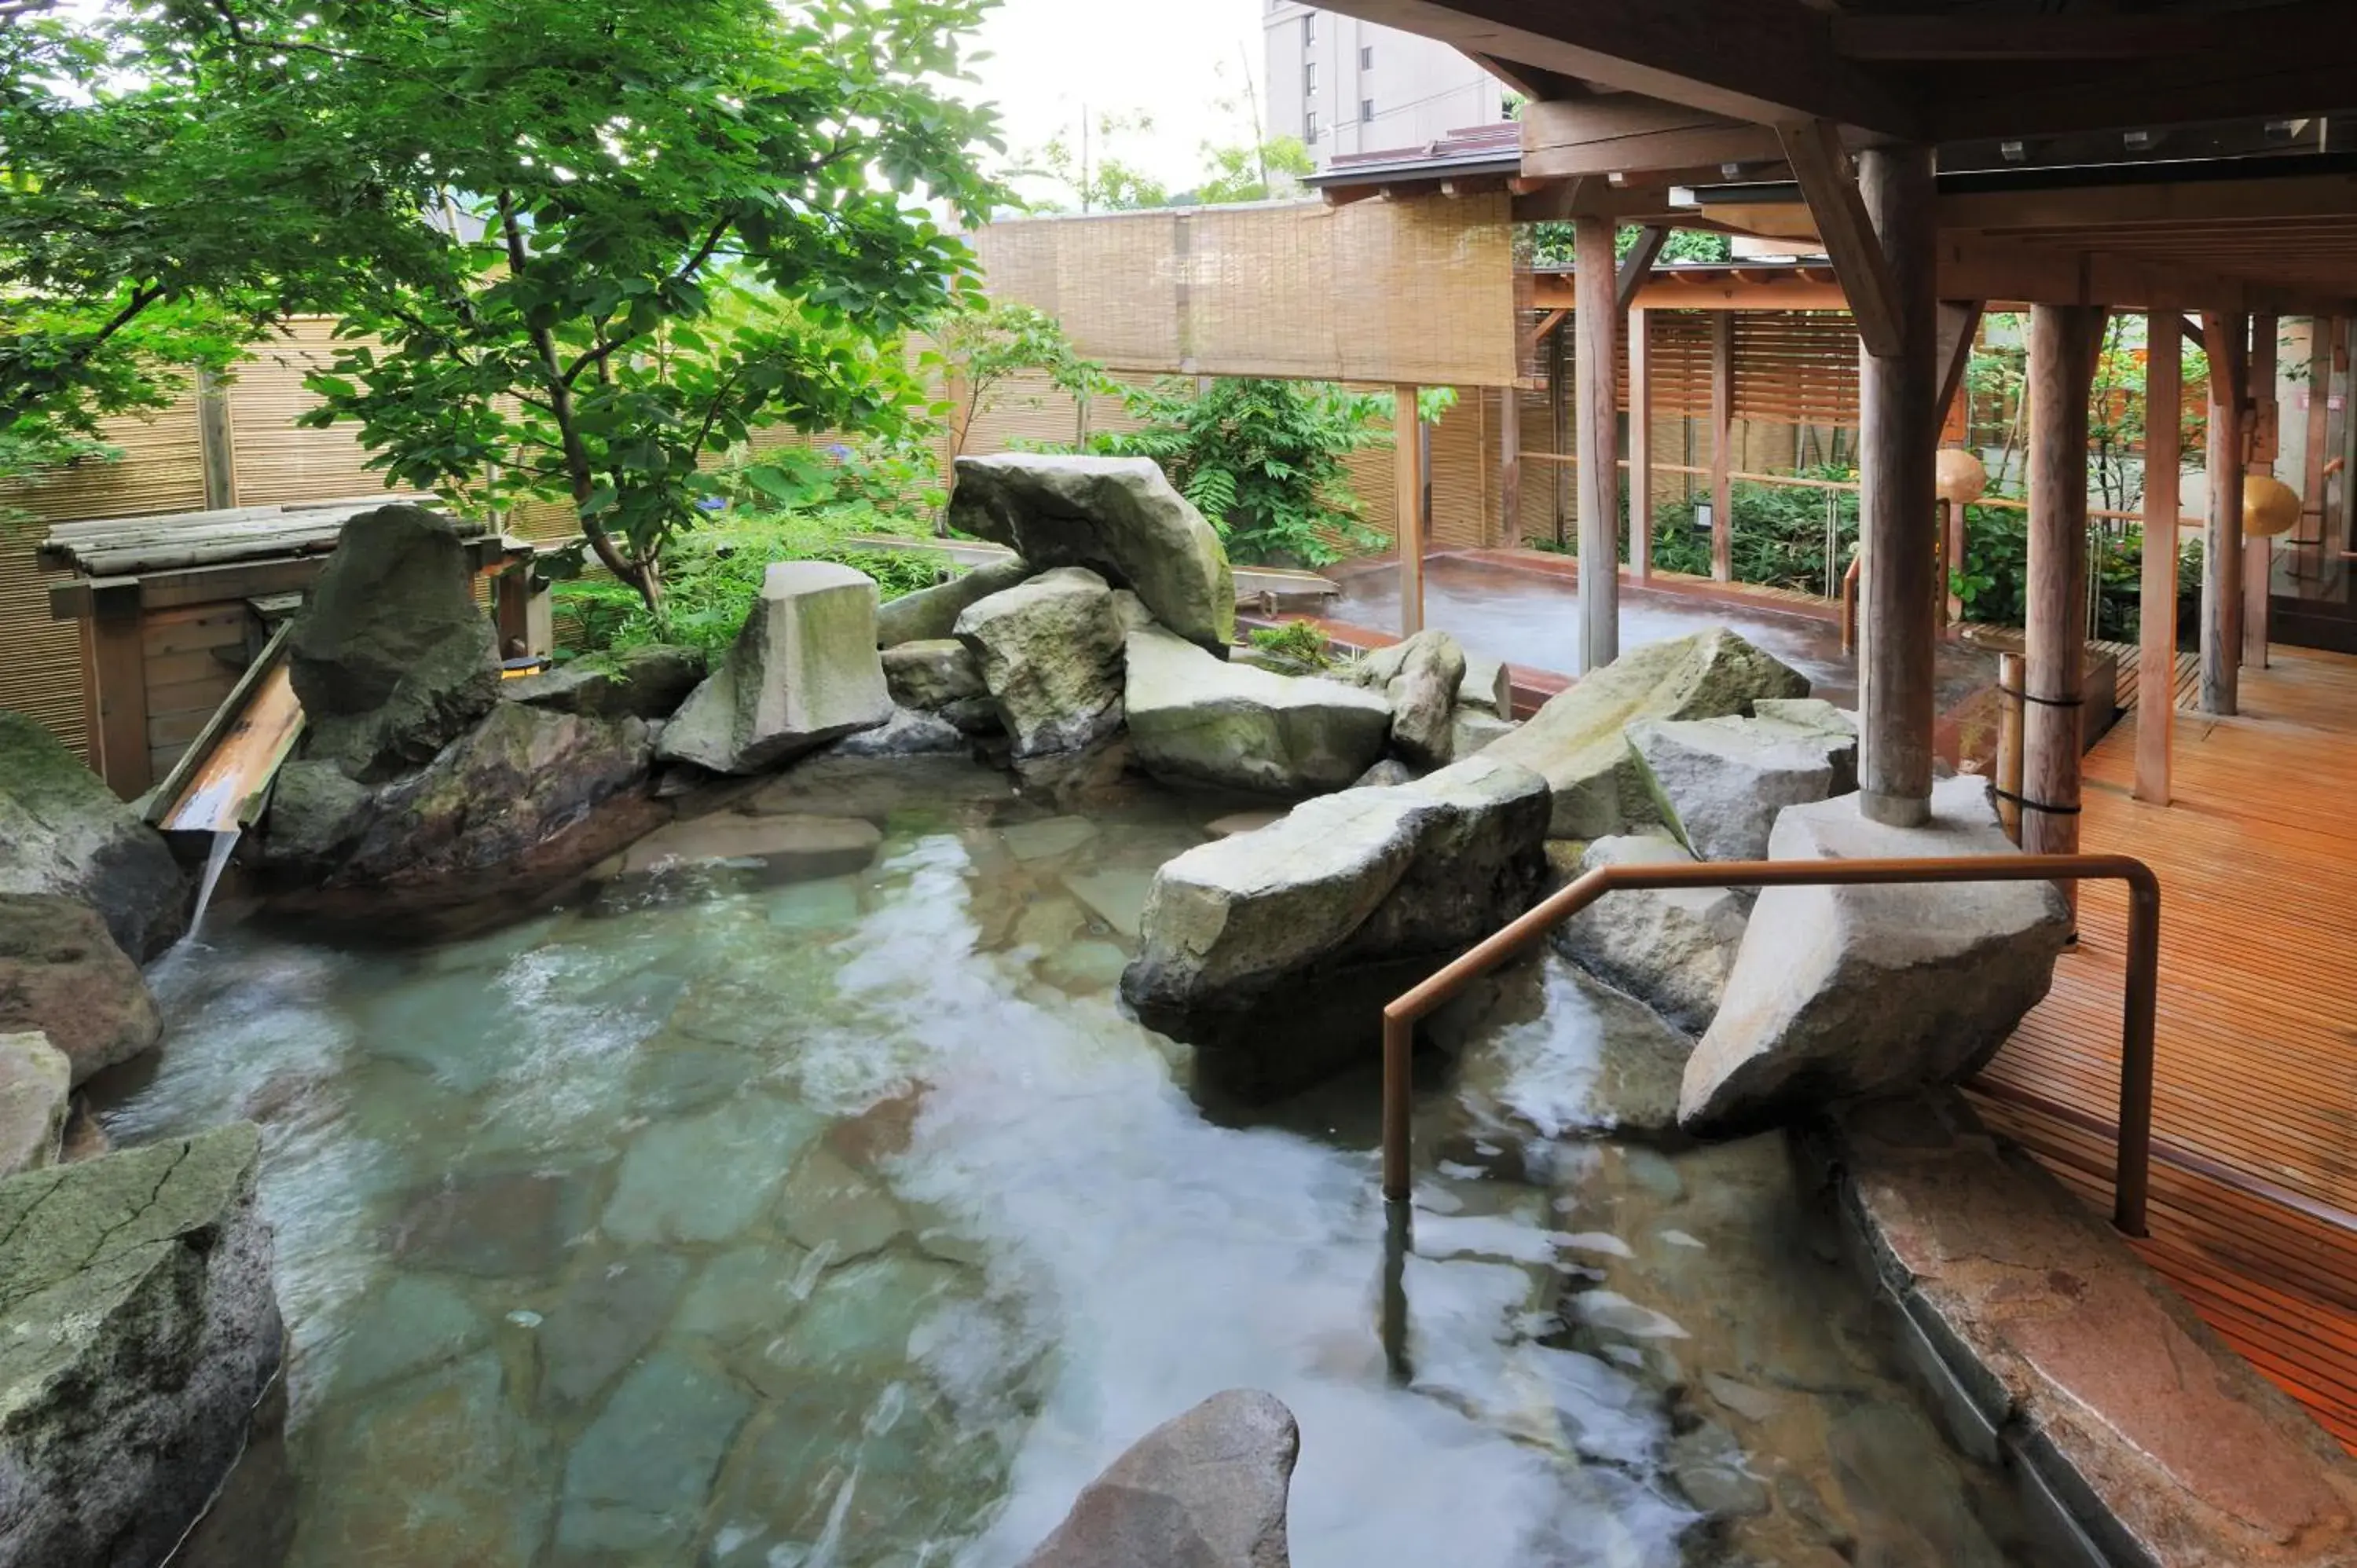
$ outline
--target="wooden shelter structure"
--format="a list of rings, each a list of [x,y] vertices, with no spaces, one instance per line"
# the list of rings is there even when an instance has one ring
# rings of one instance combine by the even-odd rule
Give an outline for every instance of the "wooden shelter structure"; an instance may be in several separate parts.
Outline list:
[[[2344,343],[2357,307],[2357,158],[2341,110],[2357,106],[2357,13],[2343,0],[2156,0],[2130,8],[2075,0],[1326,0],[1335,10],[1450,42],[1528,94],[1519,166],[1485,170],[1512,192],[1517,219],[1568,221],[1577,238],[1581,557],[1616,560],[1619,498],[1612,368],[1645,274],[1615,258],[1616,228],[1708,228],[1823,249],[1857,323],[1864,558],[1860,809],[1900,827],[1925,820],[1932,780],[1937,591],[1934,450],[1982,309],[1996,302],[2029,310],[2030,479],[2023,847],[2054,854],[2079,849],[2084,821],[2099,846],[2145,854],[2189,886],[2201,950],[2170,940],[2161,983],[2161,1075],[2194,1123],[2157,1129],[2181,1201],[2181,1229],[2154,1257],[2230,1338],[2349,1435],[2357,1382],[2357,1290],[2315,1260],[2357,1254],[2357,1215],[2326,1177],[2347,1164],[2349,1036],[2329,1044],[2301,1001],[2345,981],[2345,962],[2293,983],[2278,961],[2287,912],[2312,922],[2301,951],[2346,953],[2350,901],[2303,896],[2349,880],[2337,817],[2316,824],[2307,884],[2285,860],[2286,802],[2345,757],[2357,668],[2318,654],[2268,671],[2268,542],[2244,538],[2245,472],[2268,451],[2276,318],[2313,317],[2319,344]],[[2140,702],[2135,725],[2103,748],[2100,801],[2084,799],[2079,732],[2084,673],[2088,397],[2106,313],[2144,312],[2153,345],[2191,335],[2208,355],[2207,385],[2151,377],[2146,518],[2155,531],[2178,527],[2179,396],[2209,403],[2208,512],[2190,807],[2171,813],[2173,704]],[[2085,1064],[2104,1055],[2068,1009],[2088,966],[2116,960],[2115,910],[2095,903],[2050,1005],[2007,1051],[1995,1077],[2014,1121],[2067,1167],[2072,1141],[2113,1132],[2085,1091]],[[2146,553],[2138,685],[2155,697],[2173,690],[2177,636],[2173,553]],[[1612,653],[1618,573],[1580,573],[1589,659]],[[2299,1074],[2258,1058],[2289,1039],[2315,1045]],[[2261,709],[2241,721],[2244,669]]]

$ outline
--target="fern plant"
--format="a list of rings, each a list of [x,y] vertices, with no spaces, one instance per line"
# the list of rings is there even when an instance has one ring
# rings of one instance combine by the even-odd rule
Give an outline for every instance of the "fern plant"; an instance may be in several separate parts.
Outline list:
[[[1352,392],[1329,384],[1222,377],[1199,391],[1194,381],[1173,379],[1124,391],[1125,403],[1142,428],[1092,436],[1088,448],[1099,454],[1151,457],[1218,530],[1235,561],[1316,566],[1386,542],[1366,525],[1343,459],[1350,452],[1389,444],[1390,396]]]

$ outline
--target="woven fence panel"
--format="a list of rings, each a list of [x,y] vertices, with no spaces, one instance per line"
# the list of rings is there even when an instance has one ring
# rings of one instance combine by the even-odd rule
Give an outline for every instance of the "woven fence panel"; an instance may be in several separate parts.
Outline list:
[[[1520,376],[1509,199],[1496,196],[1349,204],[1285,203],[1027,220],[991,225],[974,238],[994,298],[1029,304],[1057,317],[1080,351],[1117,370],[1140,372],[1279,377],[1391,384],[1512,385]]]
[[[48,590],[66,577],[37,571],[33,557],[47,523],[201,509],[204,498],[195,399],[189,395],[152,418],[124,417],[106,422],[102,437],[124,454],[117,463],[86,462],[38,481],[0,486],[0,511],[30,512],[33,521],[16,526],[0,521],[0,706],[33,717],[77,752],[86,745],[80,635],[76,623],[50,618]]]
[[[338,351],[331,318],[307,317],[292,320],[279,336],[256,347],[252,360],[239,366],[227,391],[233,454],[236,505],[249,506],[366,495],[392,488],[382,472],[366,467],[367,453],[357,442],[358,424],[343,422],[316,429],[296,427],[296,419],[319,405],[320,400],[302,386],[305,374],[328,366]]]
[[[1830,424],[1855,427],[1858,418],[1858,340],[1852,318],[1846,315],[1814,311],[1737,314],[1734,336],[1735,407],[1738,414],[1791,424]]]

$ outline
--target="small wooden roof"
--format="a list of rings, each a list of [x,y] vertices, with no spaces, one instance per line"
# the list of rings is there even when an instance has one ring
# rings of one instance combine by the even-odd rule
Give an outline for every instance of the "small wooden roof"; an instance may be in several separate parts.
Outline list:
[[[329,553],[335,548],[345,522],[357,514],[393,502],[432,503],[432,496],[383,494],[368,497],[60,523],[52,527],[37,557],[45,569],[75,571],[94,578],[123,578],[152,573]],[[483,523],[461,521],[457,530],[466,538],[490,532]]]

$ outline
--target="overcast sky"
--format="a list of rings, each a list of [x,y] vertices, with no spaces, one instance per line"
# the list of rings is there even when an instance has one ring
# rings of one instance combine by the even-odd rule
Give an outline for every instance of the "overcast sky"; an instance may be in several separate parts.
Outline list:
[[[970,91],[998,104],[1010,153],[1039,147],[1060,130],[1074,139],[1084,104],[1090,115],[1146,112],[1155,123],[1151,137],[1122,139],[1115,153],[1180,190],[1200,179],[1201,143],[1245,141],[1248,116],[1222,111],[1218,100],[1243,97],[1247,61],[1255,90],[1264,72],[1261,0],[1005,0],[983,28],[976,46],[995,55],[975,68],[981,82]]]

